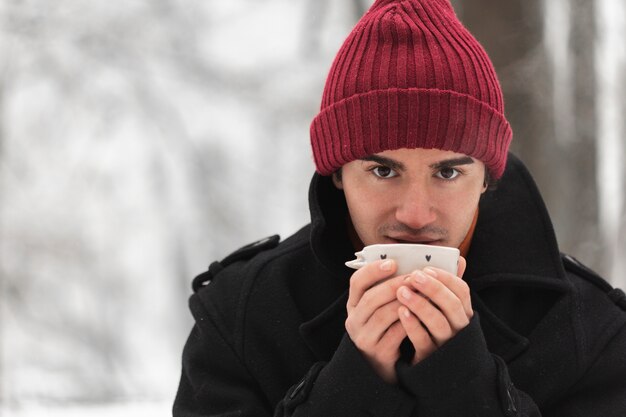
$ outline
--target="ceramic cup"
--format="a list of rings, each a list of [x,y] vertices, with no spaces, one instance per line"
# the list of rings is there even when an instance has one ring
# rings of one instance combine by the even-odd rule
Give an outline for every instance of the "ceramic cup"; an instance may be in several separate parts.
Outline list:
[[[397,270],[396,275],[408,274],[414,271],[430,266],[436,267],[450,272],[456,275],[458,266],[458,260],[460,252],[458,248],[419,244],[377,244],[364,247],[362,251],[355,253],[356,259],[345,263],[349,268],[358,269],[371,262],[383,259],[393,259],[397,264]]]

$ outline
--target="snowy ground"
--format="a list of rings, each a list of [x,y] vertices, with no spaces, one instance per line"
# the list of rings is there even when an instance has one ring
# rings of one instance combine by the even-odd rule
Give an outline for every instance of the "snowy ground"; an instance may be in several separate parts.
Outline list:
[[[47,407],[39,405],[27,406],[16,409],[6,408],[0,405],[0,416],[5,417],[86,417],[159,417],[171,416],[171,402],[147,402],[145,403],[125,403],[100,405],[96,404],[92,405],[82,405],[64,404]]]

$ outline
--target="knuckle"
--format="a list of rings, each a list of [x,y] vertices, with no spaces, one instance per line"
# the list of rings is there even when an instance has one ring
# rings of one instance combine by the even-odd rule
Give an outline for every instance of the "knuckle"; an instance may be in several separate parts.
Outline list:
[[[396,322],[395,324],[391,326],[387,332],[389,336],[393,339],[394,339],[400,336],[404,333],[404,329],[401,323],[400,322]]]
[[[471,304],[471,298],[469,294],[470,293],[462,293],[464,294],[460,294],[458,297],[461,303],[465,306],[470,306]]]
[[[369,350],[370,344],[369,338],[366,334],[362,333],[358,334],[360,335],[357,335],[354,341],[355,345],[361,349],[365,350]]]
[[[369,322],[375,327],[378,328],[382,326],[384,324],[385,320],[384,314],[379,310],[378,309],[371,317]]]
[[[349,333],[353,332],[353,328],[354,329],[352,320],[350,316],[348,316],[348,317],[345,321],[344,325],[346,329],[348,332]]]
[[[450,326],[451,328],[451,333],[456,334],[464,328],[469,324],[469,319],[466,314],[463,314],[463,315],[455,320],[453,324],[452,322]]]
[[[452,304],[452,308],[454,312],[461,311],[465,311],[463,303],[461,299],[455,297],[451,300]]]
[[[395,292],[395,288],[397,287],[396,281],[394,280],[386,280],[380,284],[385,290],[386,292],[393,293]]]
[[[444,294],[444,289],[443,285],[434,285],[430,286],[430,292],[431,298],[437,298]]]
[[[469,298],[470,294],[470,290],[469,286],[465,280],[459,279],[458,281],[459,290],[462,295]]]
[[[394,292],[403,285],[404,285],[406,276],[398,276],[391,279],[384,281],[383,284],[387,286],[388,290],[392,292]]]
[[[352,274],[349,281],[350,291],[352,291],[356,290],[360,288],[360,278],[359,280],[360,275],[359,274],[360,270]]]
[[[469,292],[469,286],[467,282],[461,278],[458,278],[458,280],[459,284],[463,291],[466,291],[468,294]]]
[[[365,292],[361,298],[360,303],[363,307],[370,308],[373,303],[375,298],[371,292]]]
[[[432,325],[432,329],[431,329],[433,333],[442,334],[446,334],[446,335],[451,333],[451,328],[448,322],[444,319],[434,319]]]

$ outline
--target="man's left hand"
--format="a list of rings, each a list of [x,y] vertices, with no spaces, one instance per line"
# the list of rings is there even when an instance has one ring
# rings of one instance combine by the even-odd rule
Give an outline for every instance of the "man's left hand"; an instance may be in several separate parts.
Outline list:
[[[397,310],[400,320],[415,349],[413,364],[420,362],[453,337],[462,329],[468,325],[473,313],[469,288],[466,282],[461,278],[465,270],[466,262],[464,258],[460,256],[457,276],[441,269],[428,267],[420,271],[416,271],[407,277],[404,284],[397,291],[397,299],[403,305]]]

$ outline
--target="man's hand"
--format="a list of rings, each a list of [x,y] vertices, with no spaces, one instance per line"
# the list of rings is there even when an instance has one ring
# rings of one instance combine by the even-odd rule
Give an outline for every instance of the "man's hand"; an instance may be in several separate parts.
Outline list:
[[[467,326],[473,314],[469,288],[466,282],[461,279],[466,267],[466,260],[460,256],[457,276],[440,269],[428,267],[421,271],[417,271],[410,275],[397,290],[397,299],[402,305],[397,310],[402,326],[415,348],[414,364],[418,363],[457,334],[460,330]]]
[[[369,264],[356,271],[352,276],[350,282],[349,298],[347,304],[348,316],[345,323],[346,330],[351,339],[381,378],[389,383],[395,383],[397,379],[395,369],[395,364],[399,357],[399,346],[407,334],[398,317],[398,310],[402,305],[396,298],[398,288],[402,286],[406,276],[396,277],[389,279],[395,273],[396,265],[392,259]]]

